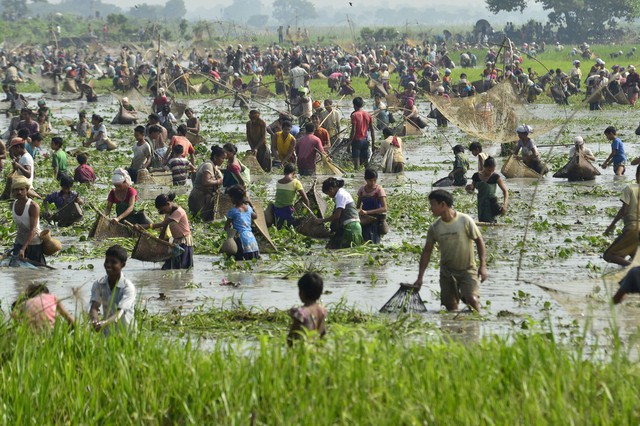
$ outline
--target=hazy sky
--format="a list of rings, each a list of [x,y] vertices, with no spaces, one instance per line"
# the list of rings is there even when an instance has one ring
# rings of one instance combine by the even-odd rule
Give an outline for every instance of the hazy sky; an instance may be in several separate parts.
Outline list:
[[[391,5],[410,5],[415,7],[421,5],[428,7],[436,7],[443,3],[433,0],[402,1],[388,0],[351,0],[355,8],[360,3],[369,6],[379,6],[383,5],[387,7]],[[188,8],[195,8],[218,9],[223,8],[231,4],[232,0],[221,1],[201,0],[184,0]],[[105,3],[113,4],[126,9],[130,8],[134,4],[140,3],[155,4],[165,4],[167,0],[101,0]],[[454,6],[469,6],[483,8],[485,4],[484,0],[457,0]],[[313,1],[317,8],[321,5],[340,6],[346,6],[350,0],[331,0]],[[271,4],[273,0],[262,0],[263,5],[267,6]],[[50,3],[59,3],[61,0],[50,0]]]

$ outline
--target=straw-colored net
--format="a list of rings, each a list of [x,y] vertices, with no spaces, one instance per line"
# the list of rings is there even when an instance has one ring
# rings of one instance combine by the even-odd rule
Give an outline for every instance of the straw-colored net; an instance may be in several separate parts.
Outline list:
[[[438,96],[427,95],[428,98],[447,119],[461,129],[465,133],[478,139],[497,142],[509,142],[517,139],[516,129],[518,125],[524,123],[534,128],[536,134],[542,134],[552,129],[556,126],[553,122],[537,117],[528,110],[510,82],[501,82],[486,92],[470,97],[448,99]]]

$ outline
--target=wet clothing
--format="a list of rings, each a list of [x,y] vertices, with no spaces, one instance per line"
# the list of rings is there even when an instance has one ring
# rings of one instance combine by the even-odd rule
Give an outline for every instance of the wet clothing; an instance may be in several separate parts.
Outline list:
[[[370,114],[364,110],[360,109],[360,110],[352,112],[351,117],[351,123],[355,131],[354,130],[353,140],[358,140],[367,139],[367,133],[370,127],[372,122],[372,118]]]
[[[178,245],[183,251],[179,254],[174,255],[171,259],[166,260],[162,268],[163,270],[178,269],[187,269],[193,267],[193,241],[187,214],[182,207],[176,207],[178,208],[165,217],[171,220],[168,226],[173,239],[173,243]]]
[[[359,218],[359,214],[354,201],[352,197],[344,188],[340,188],[335,196],[335,209],[343,209],[341,216],[337,224],[336,232],[330,241],[328,246],[332,248],[348,248],[354,246],[358,246],[363,243],[362,230]]]
[[[284,138],[282,132],[276,132],[276,146],[278,158],[280,161],[284,161],[285,158],[291,149],[291,145],[295,146],[296,141],[294,136],[290,132],[286,138]],[[289,161],[291,162],[295,162],[295,151]]]
[[[238,247],[238,251],[235,256],[236,260],[249,260],[255,258],[259,258],[259,250],[258,243],[251,229],[253,208],[247,204],[247,211],[240,211],[237,207],[233,207],[227,214],[227,218],[231,220],[232,224],[238,235],[236,236],[235,240]]]
[[[188,159],[181,157],[174,157],[168,160],[167,164],[172,174],[172,179],[173,185],[181,186],[185,185],[188,178],[189,167],[191,163]]]
[[[207,221],[213,220],[214,212],[214,199],[217,193],[217,187],[207,187],[203,185],[205,174],[210,174],[215,181],[222,177],[222,172],[212,162],[208,161],[200,166],[197,170],[193,184],[193,188],[189,196],[188,203],[188,207],[190,212],[195,215],[200,214],[202,220]]]
[[[74,179],[76,182],[83,183],[93,182],[97,179],[93,170],[88,164],[82,164],[75,168],[74,175]]]
[[[46,196],[45,201],[47,203],[54,204],[57,209],[59,209],[70,203],[74,202],[78,196],[78,193],[74,191],[70,191],[70,193],[66,197],[62,190],[53,192]]]
[[[623,219],[624,223],[624,227],[622,232],[605,251],[605,256],[608,254],[613,254],[621,257],[634,256],[638,247],[640,237],[640,233],[638,229],[639,223],[638,210],[639,206],[638,199],[640,196],[640,185],[636,184],[632,184],[625,187],[620,198],[623,203],[628,206],[627,212]]]
[[[614,165],[614,169],[621,165],[625,165],[627,161],[627,158],[625,154],[624,145],[620,139],[620,138],[616,137],[611,143],[611,147],[612,151],[616,149],[616,153],[612,159]]]
[[[34,163],[33,157],[27,152],[23,153],[25,154],[22,154],[18,162],[24,167],[28,167],[30,171],[30,176],[26,176],[30,186],[33,186],[33,181],[35,172]]]
[[[115,205],[117,215],[119,216],[127,210],[129,206],[132,196],[137,202],[138,198],[137,191],[133,187],[129,187],[124,199],[121,200],[117,198],[115,190],[114,188],[108,193],[107,201]],[[151,222],[146,216],[143,211],[137,211],[135,209],[127,216],[120,221],[127,221],[133,224],[150,224]]]
[[[490,223],[495,222],[496,215],[499,215],[502,210],[502,206],[498,203],[496,195],[497,182],[500,178],[499,174],[493,173],[486,181],[481,179],[480,173],[476,172],[472,177],[472,181],[478,192],[477,198],[478,202],[478,221]]]
[[[388,173],[398,173],[403,172],[405,160],[402,150],[402,139],[395,136],[390,136],[381,142],[379,152],[383,159],[383,172]]]
[[[22,313],[26,321],[36,330],[45,330],[54,329],[57,310],[57,304],[58,302],[55,296],[51,294],[43,293],[25,301],[22,307]]]
[[[456,153],[453,168],[454,169],[453,176],[454,181],[453,186],[463,186],[467,184],[466,172],[469,168],[469,162],[466,156],[462,153]]]
[[[387,196],[384,190],[379,184],[377,184],[372,191],[367,192],[366,185],[362,186],[358,191],[358,196],[362,203],[361,209],[367,211],[374,210],[382,207],[382,198]],[[370,241],[375,244],[380,244],[379,221],[384,219],[386,214],[382,215],[375,215],[377,220],[375,222],[368,224],[361,224],[363,240],[366,241]]]
[[[117,322],[109,326],[104,332],[108,334],[112,326],[115,330],[122,331],[135,327],[135,319],[134,312],[136,300],[136,290],[132,282],[121,273],[121,276],[113,290],[110,288],[107,275],[94,282],[92,286],[90,299],[91,303],[96,302],[100,304],[103,320],[107,319],[119,311],[123,311],[123,314]]]
[[[277,183],[276,186],[275,200],[273,206],[273,212],[276,222],[276,226],[280,227],[284,225],[293,225],[295,221],[294,218],[294,209],[293,205],[295,200],[296,194],[304,188],[298,179],[294,179],[290,182],[286,183]]]
[[[61,149],[55,151],[52,157],[52,167],[58,169],[58,175],[55,177],[60,181],[61,176],[67,174],[68,170],[67,160],[67,156],[65,152]]]
[[[27,199],[22,214],[18,215],[15,210],[17,201],[14,201],[12,208],[12,214],[13,220],[16,225],[16,235],[14,245],[12,252],[13,255],[18,255],[24,244],[26,242],[31,231],[31,222],[29,214],[29,209],[33,201],[31,199]],[[25,251],[25,258],[44,264],[46,264],[42,248],[42,242],[40,238],[41,229],[39,222],[39,218],[36,218],[36,223],[35,234]]]
[[[302,174],[307,176],[314,175],[316,171],[316,159],[317,151],[325,153],[321,140],[317,137],[311,134],[305,135],[298,140],[295,147],[296,151],[298,170],[301,176]]]
[[[290,309],[289,314],[294,322],[294,327],[292,327],[292,331],[289,335],[289,339],[297,339],[303,336],[296,331],[300,331],[303,333],[307,331],[316,331],[320,337],[326,335],[326,328],[325,319],[327,315],[327,310],[323,306],[319,305],[319,315],[315,315],[312,309],[305,306],[298,307]],[[297,329],[296,325],[301,326],[302,330]]]
[[[460,212],[456,212],[454,217],[450,222],[446,222],[439,218],[430,225],[427,235],[427,243],[438,244],[441,255],[440,265],[451,270],[465,270],[476,267],[473,245],[474,241],[481,236],[480,231],[471,217]]]

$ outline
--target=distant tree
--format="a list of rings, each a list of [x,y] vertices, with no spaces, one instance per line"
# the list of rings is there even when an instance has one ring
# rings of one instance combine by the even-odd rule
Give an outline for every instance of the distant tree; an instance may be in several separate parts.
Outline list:
[[[143,3],[129,9],[129,15],[134,18],[138,19],[155,20],[159,18],[164,9],[162,7],[146,4],[148,3]]]
[[[544,9],[550,11],[548,15],[549,22],[561,29],[564,34],[571,35],[575,41],[586,38],[589,34],[598,36],[610,28],[615,28],[620,20],[630,21],[640,16],[640,3],[636,0],[612,0],[604,2],[600,0],[582,0],[578,1],[556,0],[535,0],[535,2],[541,4]],[[527,6],[527,0],[485,0],[489,11],[495,14],[501,11],[511,12],[516,11],[523,12]]]
[[[168,0],[165,5],[163,14],[166,20],[177,20],[181,19],[185,16],[187,12],[184,0]]]
[[[22,18],[27,15],[29,9],[27,0],[1,0],[0,4],[2,7],[3,14],[6,16],[11,16],[15,20]],[[47,0],[32,0],[31,3],[47,3]]]
[[[249,13],[252,15],[258,15],[261,13],[263,6],[261,0],[234,0],[231,5],[223,9],[223,18],[226,20],[238,22],[245,22]]]
[[[275,0],[273,3],[273,12],[272,16],[278,21],[282,23],[291,22],[297,18],[301,20],[314,19],[318,16],[314,5],[311,1],[305,0]]]

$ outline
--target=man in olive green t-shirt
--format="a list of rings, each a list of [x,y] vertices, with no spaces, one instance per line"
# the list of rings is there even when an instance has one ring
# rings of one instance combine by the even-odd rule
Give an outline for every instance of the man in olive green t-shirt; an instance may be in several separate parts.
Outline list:
[[[426,243],[421,255],[418,277],[414,285],[419,290],[422,286],[424,274],[429,262],[434,247],[437,242],[441,253],[440,270],[441,304],[449,311],[457,310],[460,299],[476,311],[480,312],[478,275],[483,283],[487,277],[485,254],[485,245],[480,231],[471,217],[453,210],[453,196],[445,190],[434,190],[429,195],[432,213],[439,218],[429,226]],[[480,266],[476,271],[476,265],[473,248],[473,242],[475,242],[480,260]]]

